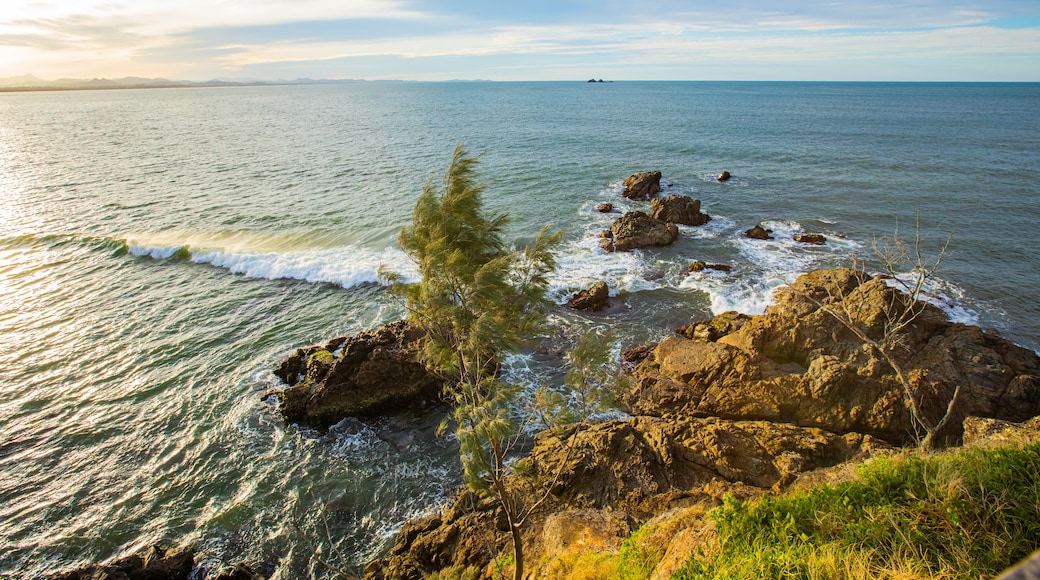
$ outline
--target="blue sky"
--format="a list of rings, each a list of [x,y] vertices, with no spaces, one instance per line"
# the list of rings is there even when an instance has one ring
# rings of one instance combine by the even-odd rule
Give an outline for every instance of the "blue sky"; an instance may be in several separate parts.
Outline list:
[[[1040,3],[1036,0],[915,0],[870,2],[733,0],[727,4],[676,0],[525,0],[502,2],[491,0],[137,0],[133,2],[77,0],[5,0],[0,8],[0,78],[30,73],[45,79],[137,76],[192,80],[332,78],[399,79],[581,80],[593,77],[615,80],[816,80],[1040,81]]]

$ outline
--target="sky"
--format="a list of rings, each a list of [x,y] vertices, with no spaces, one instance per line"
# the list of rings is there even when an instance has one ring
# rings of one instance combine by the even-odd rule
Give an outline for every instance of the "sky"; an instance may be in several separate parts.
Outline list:
[[[931,81],[1040,81],[1040,0],[962,0],[795,1],[733,0],[725,3],[688,0],[204,0],[3,0],[0,10],[0,77],[32,74],[43,79],[135,76],[179,80],[403,79],[418,80],[486,79],[494,80],[836,80]]]

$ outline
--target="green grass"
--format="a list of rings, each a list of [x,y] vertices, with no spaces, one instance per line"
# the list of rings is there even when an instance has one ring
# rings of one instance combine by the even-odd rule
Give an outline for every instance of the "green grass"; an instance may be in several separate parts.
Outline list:
[[[718,536],[717,547],[694,556],[672,577],[678,580],[764,578],[914,578],[973,579],[998,573],[1040,547],[1040,443],[1017,449],[971,449],[930,456],[913,456],[902,459],[879,459],[860,467],[857,481],[774,497],[765,496],[747,503],[729,499],[712,513]]]

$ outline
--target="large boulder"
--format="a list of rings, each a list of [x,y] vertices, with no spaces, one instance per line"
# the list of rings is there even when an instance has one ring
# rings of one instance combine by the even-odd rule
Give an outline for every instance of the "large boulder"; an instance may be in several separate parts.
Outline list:
[[[621,398],[633,413],[663,416],[673,413],[717,416],[737,420],[768,420],[826,429],[835,433],[863,432],[900,444],[912,441],[915,430],[903,385],[887,360],[835,317],[831,312],[854,312],[858,328],[875,341],[908,300],[906,295],[860,272],[842,269],[809,273],[776,294],[776,303],[763,314],[742,322],[730,333],[720,336],[709,323],[701,333],[696,326],[685,334],[698,340],[676,337],[665,339],[634,371],[633,386]],[[905,374],[926,422],[933,425],[943,416],[958,385],[962,388],[949,421],[938,439],[950,443],[960,439],[962,418],[972,415],[1020,422],[1040,413],[1040,356],[978,327],[950,322],[939,309],[918,303],[918,316],[898,336],[899,347],[891,353]]]
[[[275,372],[290,388],[273,392],[281,402],[279,409],[287,422],[296,422],[324,428],[350,416],[370,416],[431,403],[437,401],[443,383],[428,371],[418,357],[426,339],[424,331],[403,321],[398,321],[369,332],[362,332],[354,336],[338,338],[326,345],[300,349],[283,362]]]
[[[638,200],[648,200],[661,191],[660,181],[662,176],[661,171],[654,171],[643,172],[632,175],[625,179],[623,183],[624,187],[622,194],[626,198]]]
[[[701,201],[682,195],[671,195],[666,197],[652,200],[652,210],[649,216],[662,221],[693,226],[700,226],[711,220],[710,216],[701,212]]]
[[[608,251],[628,251],[639,248],[669,245],[677,239],[679,234],[676,224],[657,220],[640,211],[633,211],[625,214],[613,222],[609,231],[610,235],[601,239],[601,246]]]

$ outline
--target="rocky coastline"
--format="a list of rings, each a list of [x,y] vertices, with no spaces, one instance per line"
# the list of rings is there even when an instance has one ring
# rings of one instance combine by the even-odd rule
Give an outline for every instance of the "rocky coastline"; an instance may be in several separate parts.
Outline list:
[[[629,372],[618,397],[631,418],[597,423],[583,423],[538,435],[526,460],[532,475],[512,479],[517,489],[527,490],[527,501],[536,501],[548,481],[552,492],[524,537],[534,561],[548,562],[558,555],[562,535],[595,537],[616,547],[639,525],[695,507],[703,511],[718,505],[725,494],[743,499],[826,478],[854,463],[893,454],[913,441],[914,427],[893,372],[815,302],[813,296],[836,296],[840,286],[847,298],[862,301],[864,319],[879,319],[897,291],[862,272],[844,269],[809,272],[776,296],[776,303],[758,317],[730,313],[685,325],[656,346]],[[929,306],[917,325],[906,334],[905,363],[931,414],[942,413],[956,384],[963,391],[942,438],[947,445],[961,445],[967,428],[984,421],[1025,422],[1040,414],[1040,356],[982,329],[948,321],[942,312]],[[485,572],[508,554],[506,527],[498,520],[496,504],[463,491],[444,511],[404,525],[387,557],[368,565],[366,579],[417,579],[449,567],[474,568]],[[678,532],[671,540],[685,543],[689,539]]]
[[[626,366],[617,383],[616,399],[626,419],[581,423],[538,434],[508,482],[525,504],[538,506],[522,533],[532,577],[543,577],[581,551],[617,552],[637,529],[652,529],[664,555],[646,575],[666,579],[713,534],[704,514],[728,497],[744,499],[849,477],[852,465],[901,452],[920,438],[919,426],[907,404],[905,386],[889,363],[827,309],[851,311],[870,337],[883,332],[894,305],[905,304],[906,296],[879,278],[851,268],[811,271],[775,293],[774,303],[758,316],[727,312],[706,320],[687,320],[660,343],[636,346],[623,354]],[[943,446],[960,446],[1014,431],[1040,441],[1040,356],[987,330],[950,321],[940,309],[921,303],[919,315],[901,332],[894,356],[919,400],[924,420],[934,425],[945,412],[951,416],[935,436]],[[407,409],[431,409],[440,405],[441,381],[418,360],[425,338],[420,330],[402,320],[355,335],[296,350],[274,371],[286,387],[269,393],[285,421],[324,429],[347,417],[371,417]],[[419,580],[444,570],[470,570],[479,578],[490,578],[510,557],[509,527],[496,501],[465,489],[438,512],[403,524],[387,554],[365,566],[364,578],[372,580]],[[624,198],[652,201],[652,213],[628,212],[600,237],[605,251],[620,251],[671,244],[680,235],[676,223],[698,227],[711,220],[697,200],[677,195],[659,199],[661,173],[639,173],[625,180]],[[187,578],[192,568],[190,547],[177,551],[176,565],[165,565],[167,551],[58,575],[54,578]],[[600,283],[574,294],[567,308],[594,311],[609,307],[609,288]],[[689,269],[728,271],[727,265],[696,262]],[[762,240],[772,239],[771,233],[757,225],[745,235]],[[809,233],[800,243],[823,244],[823,236]],[[144,574],[146,560],[157,562],[156,575]],[[245,566],[233,577],[258,578]]]

